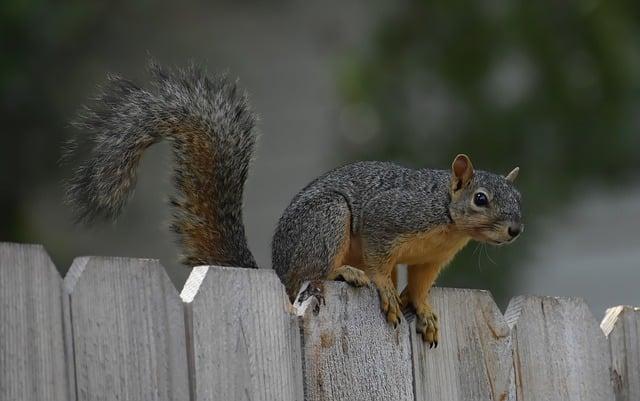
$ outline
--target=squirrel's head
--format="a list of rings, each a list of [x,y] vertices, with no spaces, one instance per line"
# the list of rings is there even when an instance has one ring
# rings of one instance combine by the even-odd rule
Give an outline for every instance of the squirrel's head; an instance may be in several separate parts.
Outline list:
[[[519,168],[515,168],[507,175],[503,176],[483,171],[474,171],[471,161],[468,156],[462,154],[457,156],[453,161],[450,187],[451,202],[449,206],[449,212],[455,225],[476,240],[497,245],[509,243],[516,239],[523,230],[521,211],[521,197],[513,183],[518,174]]]

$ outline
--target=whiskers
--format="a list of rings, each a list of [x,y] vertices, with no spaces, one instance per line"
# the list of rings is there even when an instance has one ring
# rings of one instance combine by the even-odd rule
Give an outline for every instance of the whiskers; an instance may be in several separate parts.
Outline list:
[[[478,252],[481,247],[484,244],[480,242],[477,242],[477,244],[472,254],[475,255],[477,254],[477,265],[480,272],[482,272],[481,257],[481,253]]]
[[[493,260],[489,254],[489,252],[487,244],[483,243],[481,244],[487,258],[494,266],[498,264]]]
[[[473,256],[477,254],[477,263],[479,271],[482,272],[482,258],[483,254],[484,254],[489,262],[495,266],[497,263],[493,260],[489,254],[488,248],[486,243],[482,242],[477,242],[477,244],[473,252]]]

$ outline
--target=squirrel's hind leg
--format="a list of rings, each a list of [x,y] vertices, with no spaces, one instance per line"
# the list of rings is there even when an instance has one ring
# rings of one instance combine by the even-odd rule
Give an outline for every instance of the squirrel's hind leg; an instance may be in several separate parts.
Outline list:
[[[289,206],[280,220],[272,244],[273,267],[285,286],[290,299],[294,301],[302,284],[306,281],[332,279],[341,279],[352,284],[365,285],[366,275],[360,270],[346,265],[345,261],[350,249],[351,225],[351,213],[346,201],[341,195],[334,193],[320,193]]]

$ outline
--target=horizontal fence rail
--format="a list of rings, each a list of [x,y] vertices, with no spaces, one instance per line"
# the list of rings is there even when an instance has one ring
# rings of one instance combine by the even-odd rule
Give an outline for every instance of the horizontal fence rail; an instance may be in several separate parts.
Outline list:
[[[526,296],[513,298],[503,316],[488,291],[434,288],[429,297],[440,318],[441,341],[437,349],[429,349],[415,332],[415,323],[403,319],[396,329],[387,324],[380,310],[378,296],[374,288],[353,288],[341,282],[308,282],[295,305],[291,305],[277,276],[270,270],[205,266],[195,267],[180,294],[156,260],[95,257],[77,258],[63,280],[43,247],[0,242],[0,401],[174,400],[185,401],[274,400],[281,401],[403,400],[428,401],[529,400],[640,401],[640,308],[620,306],[609,309],[599,326],[582,299]]]

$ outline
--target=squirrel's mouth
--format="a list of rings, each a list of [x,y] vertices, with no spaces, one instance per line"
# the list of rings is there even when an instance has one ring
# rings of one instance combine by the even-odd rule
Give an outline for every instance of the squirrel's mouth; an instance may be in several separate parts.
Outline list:
[[[484,241],[495,246],[501,246],[507,244],[508,244],[514,241],[514,239],[509,240],[505,241],[499,241],[490,239]]]
[[[515,236],[513,237],[509,237],[508,239],[502,240],[494,239],[496,238],[485,237],[484,242],[486,242],[492,245],[497,246],[501,246],[513,243],[518,237],[519,236]]]
[[[508,234],[507,230],[505,229],[503,234],[503,230],[497,231],[493,230],[489,231],[480,231],[475,233],[477,234],[473,236],[476,240],[496,246],[501,246],[513,243],[520,235],[515,235],[515,236]]]

